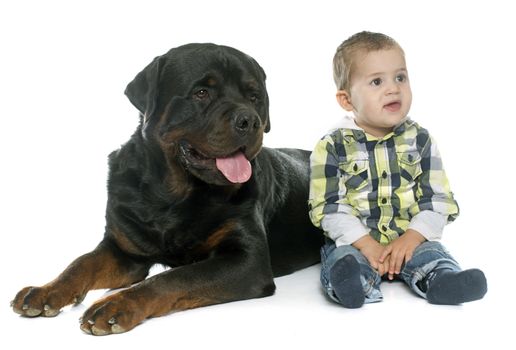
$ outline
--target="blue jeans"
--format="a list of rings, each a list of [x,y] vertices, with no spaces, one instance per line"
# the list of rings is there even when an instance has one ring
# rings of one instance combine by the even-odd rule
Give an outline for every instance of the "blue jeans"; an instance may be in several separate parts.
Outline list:
[[[353,255],[360,265],[361,271],[361,280],[365,295],[365,303],[369,303],[381,301],[383,297],[380,289],[381,277],[376,270],[372,268],[365,256],[358,250],[352,246],[348,245],[337,247],[334,242],[328,239],[326,243],[321,249],[321,282],[328,296],[334,301],[339,302],[334,292],[329,279],[331,268],[337,261],[347,255]],[[428,241],[423,243],[415,249],[412,259],[404,264],[400,272],[399,278],[405,282],[415,293],[426,299],[426,293],[421,290],[417,285],[428,273],[437,268],[446,268],[456,271],[462,271],[458,264],[442,245],[438,242],[432,241]]]

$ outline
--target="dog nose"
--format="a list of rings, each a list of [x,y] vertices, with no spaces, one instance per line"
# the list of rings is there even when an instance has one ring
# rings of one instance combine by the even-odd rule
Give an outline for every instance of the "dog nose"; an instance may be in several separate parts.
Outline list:
[[[257,130],[260,126],[260,120],[257,115],[249,112],[242,112],[237,114],[234,123],[234,127],[239,134],[245,135],[249,133]]]

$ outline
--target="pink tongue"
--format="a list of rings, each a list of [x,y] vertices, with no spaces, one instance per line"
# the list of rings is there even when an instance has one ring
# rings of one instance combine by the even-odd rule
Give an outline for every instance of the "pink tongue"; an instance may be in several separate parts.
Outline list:
[[[249,180],[252,174],[252,170],[250,162],[246,158],[243,153],[237,152],[236,154],[230,157],[224,158],[216,158],[216,166],[230,182],[235,183],[243,183]]]

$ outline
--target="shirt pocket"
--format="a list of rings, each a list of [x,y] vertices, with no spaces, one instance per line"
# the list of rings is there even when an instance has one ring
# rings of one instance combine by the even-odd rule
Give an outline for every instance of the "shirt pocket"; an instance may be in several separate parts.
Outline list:
[[[369,159],[351,159],[341,163],[340,162],[339,166],[342,176],[342,180],[345,184],[348,191],[356,192],[364,189],[367,185],[369,181],[369,177],[368,173],[369,167]]]
[[[408,151],[406,152],[397,153],[398,163],[400,170],[400,174],[402,181],[404,180],[409,183],[413,183],[422,172],[421,165],[421,155],[416,151]]]

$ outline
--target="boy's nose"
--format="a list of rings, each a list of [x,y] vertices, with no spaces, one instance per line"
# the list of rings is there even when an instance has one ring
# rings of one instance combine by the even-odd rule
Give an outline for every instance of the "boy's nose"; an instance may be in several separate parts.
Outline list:
[[[387,87],[386,93],[390,95],[391,94],[398,94],[400,92],[400,88],[398,84],[394,82],[392,83],[390,83]]]

